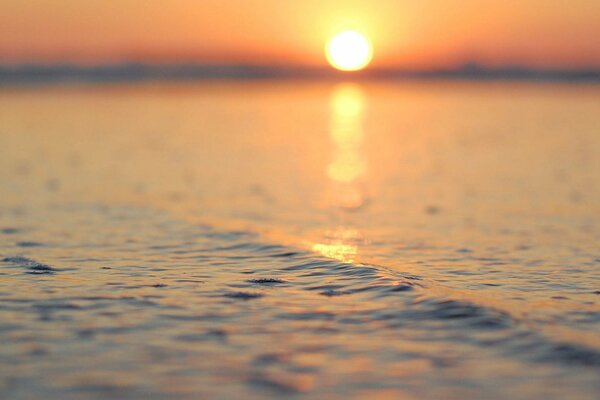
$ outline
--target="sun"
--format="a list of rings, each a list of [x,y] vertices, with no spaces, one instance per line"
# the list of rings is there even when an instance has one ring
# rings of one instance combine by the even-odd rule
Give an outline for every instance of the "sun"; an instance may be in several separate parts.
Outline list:
[[[363,69],[371,62],[373,55],[372,46],[368,39],[361,33],[351,30],[348,30],[338,33],[331,38],[326,45],[325,52],[327,59],[331,66],[339,70],[346,71],[355,71]]]

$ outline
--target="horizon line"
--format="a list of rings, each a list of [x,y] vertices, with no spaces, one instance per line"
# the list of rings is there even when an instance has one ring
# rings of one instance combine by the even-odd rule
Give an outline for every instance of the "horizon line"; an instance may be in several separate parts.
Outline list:
[[[373,80],[424,79],[473,80],[511,80],[534,81],[591,82],[600,82],[600,67],[566,68],[544,68],[521,65],[490,67],[474,62],[467,62],[454,67],[408,68],[370,68],[349,73],[336,70],[330,67],[319,66],[252,64],[208,64],[189,62],[165,63],[118,62],[109,64],[85,65],[73,63],[57,63],[53,64],[29,63],[6,65],[0,64],[0,85],[41,84],[73,83],[77,82],[98,83],[154,81],[184,81],[229,79],[233,80],[287,79],[330,80],[342,79]]]

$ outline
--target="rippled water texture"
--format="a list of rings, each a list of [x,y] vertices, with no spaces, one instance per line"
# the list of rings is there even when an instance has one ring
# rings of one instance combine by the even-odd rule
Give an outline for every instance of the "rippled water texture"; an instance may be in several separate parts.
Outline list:
[[[265,82],[2,88],[0,102],[0,397],[8,399],[161,399],[192,398],[230,399],[275,398],[340,399],[592,399],[600,394],[600,87],[594,85],[467,83],[325,84]]]

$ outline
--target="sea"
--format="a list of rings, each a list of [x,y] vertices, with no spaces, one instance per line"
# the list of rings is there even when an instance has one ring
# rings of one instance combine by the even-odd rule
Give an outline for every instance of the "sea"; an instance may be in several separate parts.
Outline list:
[[[598,399],[600,395],[600,85],[594,83],[443,80],[318,81],[283,79],[121,82],[14,85],[0,88],[0,398],[5,399],[504,399]]]

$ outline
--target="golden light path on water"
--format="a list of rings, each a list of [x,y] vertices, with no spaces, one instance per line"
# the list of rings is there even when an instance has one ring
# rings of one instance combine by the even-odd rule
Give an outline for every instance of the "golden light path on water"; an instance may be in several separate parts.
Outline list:
[[[365,108],[365,98],[361,89],[357,84],[343,83],[334,87],[330,101],[330,139],[332,150],[331,160],[327,167],[326,175],[329,180],[329,192],[327,198],[328,205],[346,210],[356,210],[363,206],[366,200],[366,194],[364,182],[367,172],[367,161],[362,148],[364,137],[363,120]],[[357,230],[343,227],[338,227],[326,233],[327,243],[317,243],[312,246],[313,250],[327,257],[349,262],[353,262],[358,252],[358,248],[355,242],[361,236]]]

